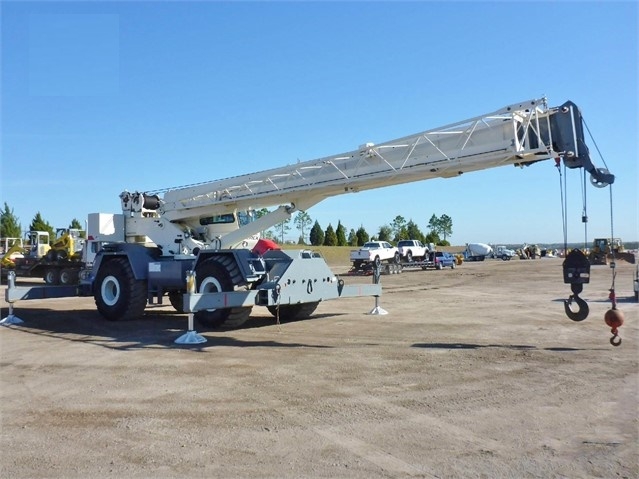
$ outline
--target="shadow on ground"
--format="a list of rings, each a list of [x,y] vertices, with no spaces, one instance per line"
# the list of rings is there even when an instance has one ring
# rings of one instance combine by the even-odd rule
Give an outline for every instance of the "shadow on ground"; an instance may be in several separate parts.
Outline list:
[[[464,343],[416,343],[411,346],[416,348],[433,349],[460,350],[473,350],[487,348],[498,348],[516,350],[538,350],[560,352],[572,352],[586,350],[606,350],[606,348],[598,348],[594,349],[590,348],[585,349],[581,348],[556,347],[540,348],[535,346],[527,345],[499,344],[486,344]]]
[[[255,329],[276,325],[275,318],[257,317],[249,319],[243,326],[233,329],[220,329],[214,330],[202,328],[196,323],[194,327],[196,331],[207,339],[206,343],[191,345],[177,345],[174,341],[188,330],[187,315],[179,314],[171,311],[148,308],[142,318],[129,321],[108,321],[102,318],[97,311],[88,309],[64,311],[41,308],[29,308],[15,311],[14,315],[25,322],[21,324],[2,326],[0,328],[10,328],[29,334],[53,337],[67,341],[91,344],[111,349],[123,350],[181,348],[195,349],[204,351],[213,346],[240,347],[273,347],[292,348],[299,347],[322,348],[327,346],[310,344],[270,341],[251,341],[238,339],[229,335],[235,331]],[[316,315],[304,320],[319,320],[335,315]],[[3,319],[8,311],[3,308]]]

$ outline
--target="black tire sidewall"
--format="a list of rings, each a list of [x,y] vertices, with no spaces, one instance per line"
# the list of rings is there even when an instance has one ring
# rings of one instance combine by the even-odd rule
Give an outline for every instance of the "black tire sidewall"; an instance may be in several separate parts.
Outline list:
[[[43,279],[47,285],[56,285],[60,284],[60,273],[57,269],[53,268],[50,268],[45,271]]]
[[[146,304],[146,289],[143,285],[144,281],[136,280],[127,258],[116,258],[108,261],[100,267],[94,286],[94,299],[99,312],[107,319],[112,321],[117,320],[132,319],[141,315]],[[104,281],[110,277],[115,279],[119,288],[119,295],[115,304],[111,305],[106,303],[102,295],[102,289]]]

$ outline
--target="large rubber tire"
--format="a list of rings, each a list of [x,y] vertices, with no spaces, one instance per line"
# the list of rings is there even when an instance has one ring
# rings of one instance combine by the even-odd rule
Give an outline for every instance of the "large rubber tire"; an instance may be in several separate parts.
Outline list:
[[[237,265],[232,257],[227,257],[223,258],[211,258],[199,264],[196,269],[196,288],[199,293],[206,293],[230,291],[234,291],[236,284],[242,281],[242,276]],[[240,307],[236,308],[230,308],[206,310],[199,311],[195,313],[195,317],[202,326],[213,328],[224,326],[225,327],[238,327],[248,320],[252,309],[251,307]]]
[[[279,314],[279,320],[282,322],[287,322],[304,319],[310,317],[317,308],[320,302],[312,302],[310,303],[288,304],[279,306],[279,313],[278,310],[278,306],[268,306],[267,308],[272,315],[277,318]]]
[[[413,256],[411,251],[408,251],[406,255],[406,262],[408,263],[412,263],[413,261]]]
[[[223,328],[237,328],[241,326],[249,320],[252,309],[251,307],[239,307],[237,308],[231,308],[230,313],[227,318],[221,326]]]
[[[43,277],[44,280],[47,285],[56,285],[60,284],[60,273],[58,269],[56,268],[49,268],[45,270]]]
[[[184,291],[172,291],[168,293],[169,301],[173,308],[180,314],[184,313],[183,304],[183,297]]]
[[[396,264],[400,264],[401,260],[401,256],[400,256],[399,252],[396,252],[394,256],[392,261]]]
[[[60,271],[60,284],[65,285],[70,285],[77,284],[79,279],[79,273],[77,270],[69,268],[65,268]]]
[[[94,298],[99,313],[109,321],[137,319],[143,315],[147,300],[147,286],[145,280],[136,280],[131,267],[127,258],[119,257],[110,260],[102,264],[98,272],[94,285]]]

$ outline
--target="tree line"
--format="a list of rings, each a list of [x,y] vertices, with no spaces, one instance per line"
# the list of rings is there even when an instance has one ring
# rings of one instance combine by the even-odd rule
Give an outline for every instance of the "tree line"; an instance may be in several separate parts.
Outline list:
[[[290,219],[286,220],[263,232],[262,236],[272,239],[281,244],[285,243],[285,238],[291,230],[291,223],[299,232],[297,244],[306,244],[314,246],[361,246],[368,241],[373,240],[386,241],[393,243],[406,239],[418,240],[424,243],[432,243],[445,246],[449,245],[447,238],[452,235],[453,222],[451,217],[445,214],[438,216],[433,214],[427,223],[428,233],[423,233],[417,224],[411,219],[398,215],[390,222],[379,227],[378,231],[372,233],[365,230],[363,226],[349,229],[338,220],[336,228],[330,222],[325,229],[305,211],[299,211]],[[22,237],[23,229],[12,208],[5,202],[4,207],[0,214],[0,237]],[[41,213],[37,212],[33,218],[27,231],[45,231],[49,233],[51,239],[55,238],[55,228],[42,217]],[[74,217],[69,224],[69,228],[83,229],[82,223]],[[270,212],[266,208],[255,211],[255,216],[258,218]]]
[[[23,237],[23,229],[18,217],[14,214],[14,209],[10,207],[5,201],[2,211],[0,211],[0,237],[5,238],[19,238]],[[26,231],[43,231],[49,233],[50,241],[56,238],[56,228],[43,218],[39,210],[34,216]],[[67,228],[84,230],[84,228],[80,221],[74,217]]]
[[[286,235],[291,231],[291,223],[299,232],[297,244],[309,244],[313,246],[361,246],[365,243],[372,240],[385,241],[396,244],[398,241],[407,239],[418,240],[425,244],[432,243],[442,246],[450,246],[447,238],[452,235],[453,222],[451,217],[445,214],[438,216],[433,214],[427,223],[428,233],[423,233],[417,224],[411,219],[407,220],[404,216],[398,215],[389,223],[380,226],[378,230],[371,234],[362,225],[357,229],[348,229],[338,220],[336,228],[330,222],[326,228],[322,228],[318,221],[314,221],[307,212],[300,211],[291,219],[285,220],[262,234],[280,243],[284,243]],[[262,211],[259,216],[269,211]]]

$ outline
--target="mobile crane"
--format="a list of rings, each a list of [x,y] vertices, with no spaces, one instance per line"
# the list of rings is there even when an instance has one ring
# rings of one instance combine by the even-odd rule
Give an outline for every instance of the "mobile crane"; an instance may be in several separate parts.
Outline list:
[[[380,295],[381,289],[349,289],[331,273],[323,259],[313,252],[271,250],[261,253],[251,248],[258,233],[290,217],[296,211],[304,211],[328,197],[433,178],[450,178],[469,172],[507,165],[523,167],[544,160],[561,158],[568,168],[583,168],[590,172],[592,183],[600,187],[614,182],[614,175],[592,164],[584,138],[581,113],[576,105],[569,101],[558,107],[548,107],[546,98],[513,104],[481,116],[379,144],[367,143],[349,152],[250,174],[178,188],[149,192],[125,191],[120,194],[123,228],[115,232],[118,240],[103,245],[90,270],[81,279],[82,290],[93,295],[98,311],[109,320],[137,318],[142,314],[147,304],[160,303],[166,294],[176,310],[194,312],[197,320],[206,325],[239,324],[247,319],[253,306],[265,306],[274,314],[290,319],[309,316],[322,300],[366,294]],[[195,272],[197,295],[186,294],[185,277],[190,270]],[[246,221],[251,209],[278,207],[255,221]]]

